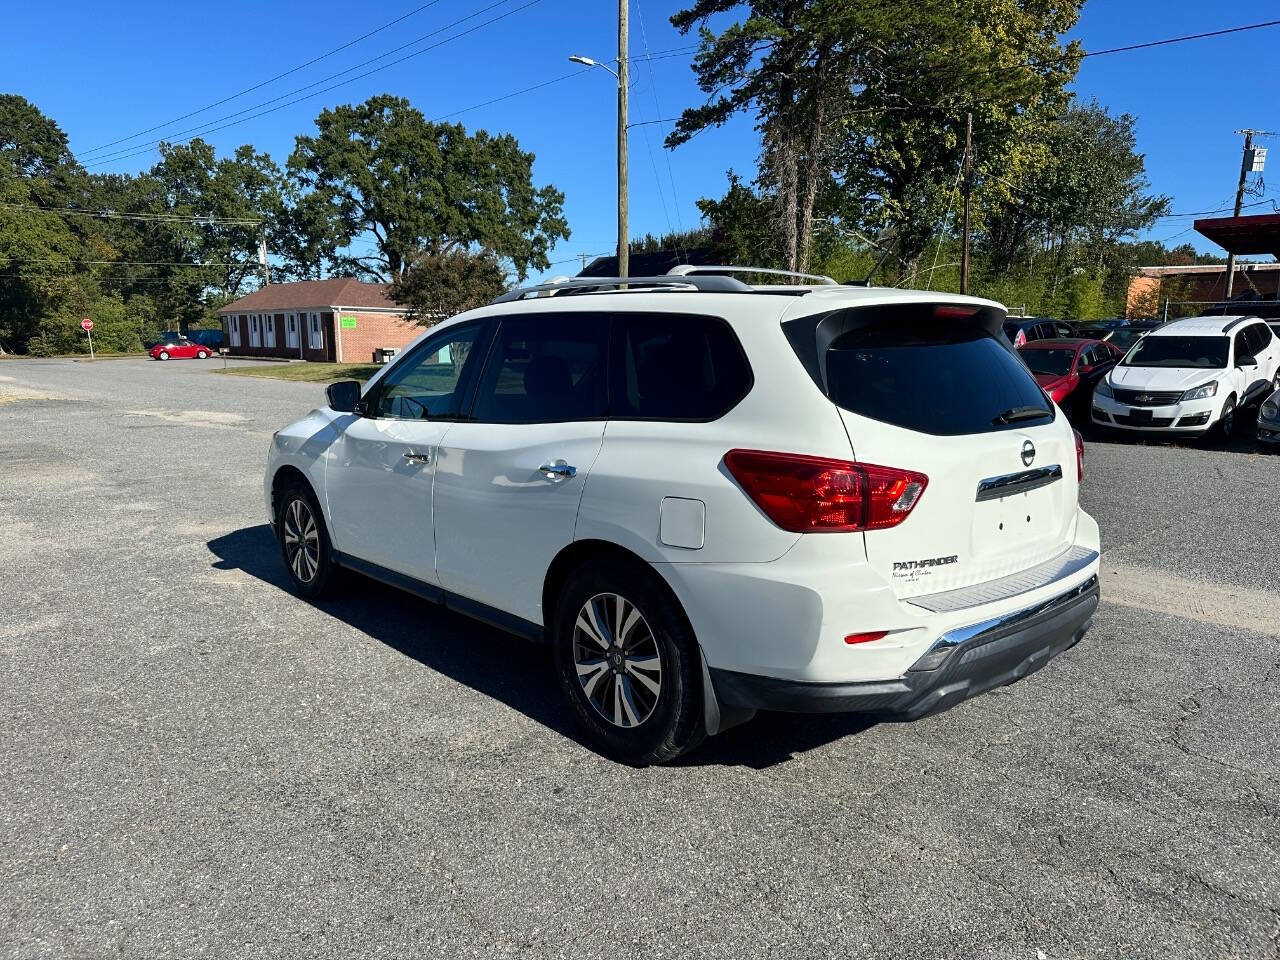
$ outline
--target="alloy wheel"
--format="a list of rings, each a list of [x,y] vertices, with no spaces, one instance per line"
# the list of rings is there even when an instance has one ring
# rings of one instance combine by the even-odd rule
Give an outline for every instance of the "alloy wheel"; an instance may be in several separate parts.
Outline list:
[[[319,531],[310,507],[303,498],[299,497],[292,500],[286,508],[283,527],[284,544],[287,562],[300,583],[309,583],[315,576],[319,568]]]
[[[1228,406],[1222,416],[1222,431],[1224,438],[1230,439],[1234,431],[1235,405],[1229,401]]]
[[[662,667],[656,638],[639,609],[616,593],[601,593],[590,598],[581,608],[574,624],[573,654],[577,675],[583,694],[598,714],[614,726],[626,729],[637,727],[651,716],[659,701],[662,682]]]

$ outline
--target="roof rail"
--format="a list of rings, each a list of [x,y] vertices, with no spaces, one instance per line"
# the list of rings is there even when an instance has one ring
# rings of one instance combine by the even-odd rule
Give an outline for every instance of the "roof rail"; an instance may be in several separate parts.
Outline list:
[[[780,269],[749,266],[707,265],[697,265],[681,264],[668,271],[668,276],[711,276],[729,273],[761,274],[792,277],[816,281],[821,285],[838,285],[837,281],[828,276],[812,274]]]
[[[754,292],[751,287],[732,277],[718,276],[667,276],[652,277],[576,277],[555,282],[538,284],[509,291],[490,302],[496,304],[516,301],[541,294],[562,296],[567,295],[616,291],[624,289],[657,289],[665,288],[703,292],[747,293]]]
[[[1258,319],[1252,316],[1240,316],[1226,323],[1222,331],[1224,333],[1228,333],[1236,326],[1249,320]]]

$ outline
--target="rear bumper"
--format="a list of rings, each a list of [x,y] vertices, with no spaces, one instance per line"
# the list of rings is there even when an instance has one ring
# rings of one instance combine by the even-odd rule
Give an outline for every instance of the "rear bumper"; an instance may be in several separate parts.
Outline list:
[[[710,676],[718,701],[729,706],[790,712],[869,712],[910,719],[942,711],[966,699],[1025,677],[1079,641],[1087,630],[1099,601],[1098,577],[1092,576],[1087,581],[1049,600],[974,625],[953,629],[939,637],[903,676],[891,680],[860,682],[815,682],[776,678],[711,668]]]

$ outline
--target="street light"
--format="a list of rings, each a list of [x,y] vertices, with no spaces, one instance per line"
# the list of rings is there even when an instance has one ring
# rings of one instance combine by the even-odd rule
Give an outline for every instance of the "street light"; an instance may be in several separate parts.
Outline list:
[[[615,78],[618,88],[617,151],[617,195],[618,211],[617,215],[618,233],[617,247],[618,277],[629,277],[628,173],[628,33],[627,0],[621,0],[619,11],[619,51],[616,72],[606,64],[585,56],[571,55],[568,60],[589,67],[599,67]]]

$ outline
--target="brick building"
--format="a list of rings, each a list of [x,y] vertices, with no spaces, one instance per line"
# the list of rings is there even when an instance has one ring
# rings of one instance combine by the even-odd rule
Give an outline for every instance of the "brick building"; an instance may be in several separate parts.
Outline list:
[[[330,362],[371,362],[376,349],[387,347],[403,348],[424,329],[406,318],[408,310],[390,299],[387,284],[365,283],[348,277],[325,280],[270,284],[219,309],[224,326],[225,344],[233,355],[251,357],[277,357]]]

